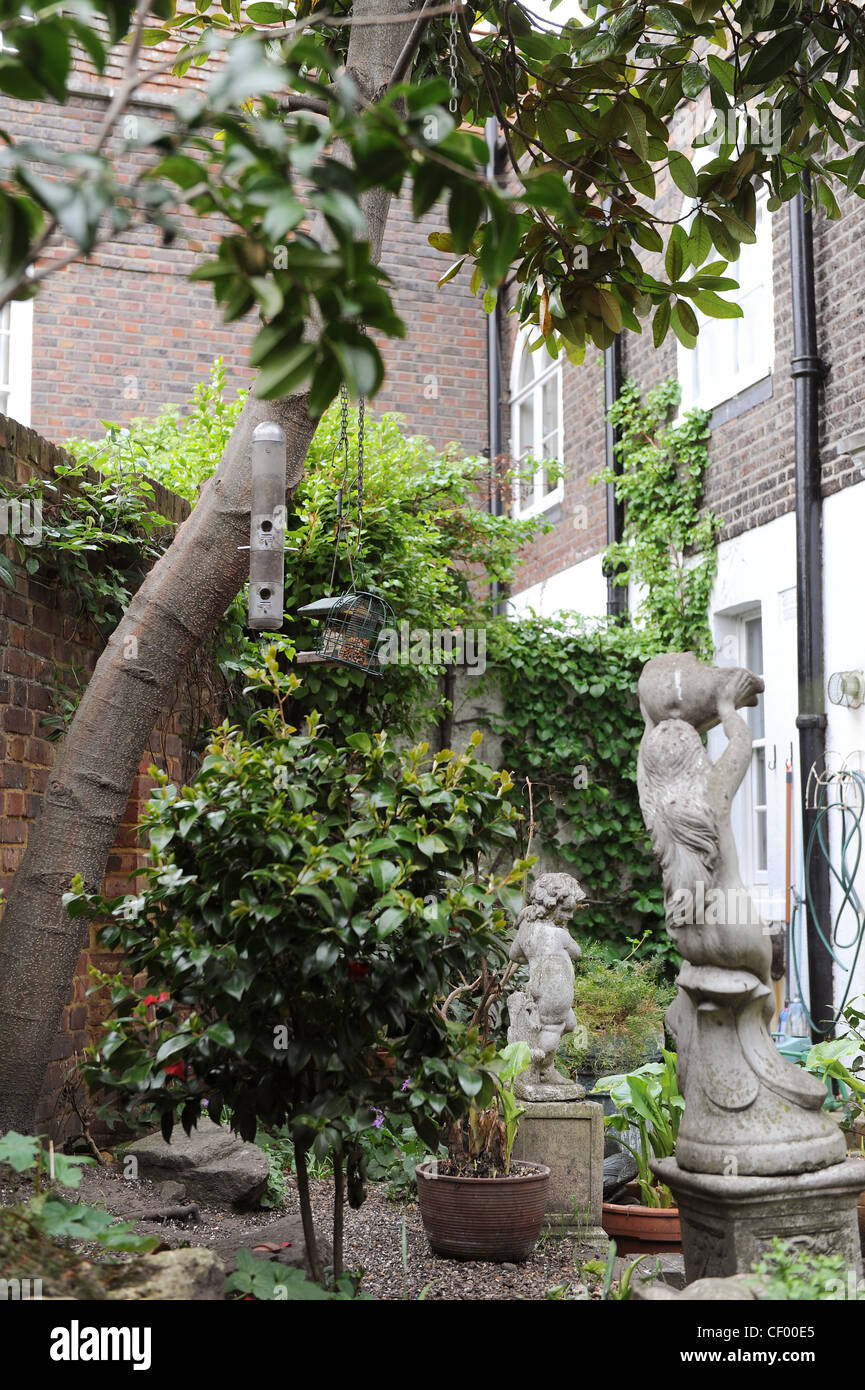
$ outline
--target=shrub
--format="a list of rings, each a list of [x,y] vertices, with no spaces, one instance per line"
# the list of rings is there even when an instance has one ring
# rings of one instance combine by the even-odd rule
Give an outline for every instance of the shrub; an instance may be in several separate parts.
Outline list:
[[[580,1072],[591,1072],[597,1075],[628,1071],[651,1059],[663,1044],[665,1011],[675,994],[675,986],[659,977],[664,963],[657,957],[642,960],[614,958],[601,944],[591,943],[585,948],[575,976],[574,1010],[579,1024],[578,1030],[564,1040],[558,1054],[558,1062],[572,1076]]]
[[[153,1104],[168,1138],[177,1115],[188,1132],[207,1102],[211,1118],[230,1106],[232,1127],[251,1140],[259,1127],[290,1123],[308,1243],[316,1265],[305,1155],[333,1156],[336,1197],[334,1264],[340,1274],[344,1183],[351,1203],[362,1201],[364,1155],[359,1137],[373,1125],[372,1103],[407,1113],[426,1143],[438,1143],[438,1123],[493,1092],[492,1048],[481,1047],[477,1032],[444,1022],[431,1006],[453,978],[474,978],[482,961],[505,959],[507,910],[518,901],[517,883],[526,866],[513,863],[517,813],[508,800],[509,778],[474,760],[474,744],[464,755],[429,754],[425,744],[397,754],[384,735],[352,734],[343,747],[329,741],[318,717],[309,716],[301,732],[287,722],[287,703],[299,683],[279,670],[275,647],[250,677],[275,703],[260,719],[264,735],[253,741],[226,724],[215,732],[194,785],[180,788],[160,778],[143,819],[152,852],[143,893],[108,902],[87,894],[79,880],[65,900],[71,915],[109,914],[100,940],[124,951],[129,972],[146,972],[148,994],[169,996],[158,1011],[122,979],[112,980],[114,1016],[84,1072],[89,1083],[118,1088],[130,1104]],[[409,1089],[396,1091],[373,1054],[382,1045],[398,1056]],[[505,872],[481,868],[505,859]]]

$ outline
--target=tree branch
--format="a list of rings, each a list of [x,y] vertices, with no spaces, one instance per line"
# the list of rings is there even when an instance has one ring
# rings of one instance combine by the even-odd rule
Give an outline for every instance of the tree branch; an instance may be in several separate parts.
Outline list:
[[[396,63],[389,84],[389,88],[399,84],[406,76],[409,71],[419,44],[433,11],[429,0],[424,0],[421,12],[410,34]],[[448,9],[455,9],[455,6],[449,6]]]

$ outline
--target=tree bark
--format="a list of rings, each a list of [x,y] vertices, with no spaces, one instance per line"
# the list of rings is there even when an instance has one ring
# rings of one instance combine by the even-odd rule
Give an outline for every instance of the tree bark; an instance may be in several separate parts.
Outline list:
[[[316,423],[307,416],[305,395],[297,394],[275,403],[248,398],[217,470],[170,547],[148,575],[101,655],[64,741],[10,892],[0,931],[0,1130],[33,1131],[42,1083],[87,927],[67,918],[61,898],[77,872],[91,891],[99,889],[141,758],[158,715],[184,671],[243,584],[248,570],[248,545],[251,435],[258,422],[274,419],[285,428],[287,443],[287,492],[290,497],[298,485]],[[362,93],[371,100],[386,87],[412,24],[353,26],[347,65]],[[379,258],[390,199],[382,190],[373,190],[364,204],[373,256]],[[385,16],[408,8],[405,0],[355,0],[354,15]]]

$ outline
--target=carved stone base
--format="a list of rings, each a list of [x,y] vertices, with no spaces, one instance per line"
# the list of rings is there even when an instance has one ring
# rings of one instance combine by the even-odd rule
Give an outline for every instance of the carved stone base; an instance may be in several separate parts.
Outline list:
[[[565,1103],[584,1099],[585,1089],[580,1083],[569,1081],[562,1077],[559,1081],[547,1083],[542,1080],[525,1079],[518,1075],[514,1086],[515,1096],[523,1102],[540,1103]]]
[[[738,1177],[693,1173],[682,1169],[673,1158],[652,1163],[652,1170],[670,1187],[679,1208],[687,1284],[699,1279],[724,1277],[748,1272],[776,1236],[817,1254],[842,1254],[846,1269],[861,1272],[861,1259],[857,1215],[857,1197],[865,1186],[865,1164],[853,1158],[816,1172],[788,1175]]]
[[[514,1158],[546,1164],[552,1170],[545,1224],[552,1229],[562,1231],[588,1244],[605,1247],[608,1239],[602,1229],[604,1127],[602,1105],[589,1101],[555,1102],[542,1103],[527,1102],[520,1121],[513,1152]]]

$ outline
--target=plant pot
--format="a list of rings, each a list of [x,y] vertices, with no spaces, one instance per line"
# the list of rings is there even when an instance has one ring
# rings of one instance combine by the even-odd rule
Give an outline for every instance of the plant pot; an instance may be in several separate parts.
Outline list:
[[[604,1202],[602,1210],[602,1226],[606,1234],[617,1243],[617,1255],[633,1255],[681,1251],[681,1234],[678,1208],[654,1208],[636,1204],[632,1205],[616,1204]],[[640,1192],[636,1184],[628,1184],[628,1190]]]
[[[371,1073],[375,1081],[383,1080],[396,1081],[396,1060],[386,1048],[376,1048],[371,1063]]]
[[[420,1208],[426,1234],[432,1249],[438,1254],[452,1259],[512,1262],[527,1259],[539,1238],[545,1214],[550,1180],[550,1168],[544,1165],[515,1160],[511,1167],[519,1176],[496,1178],[452,1177],[437,1174],[437,1160],[429,1159],[415,1167]]]

